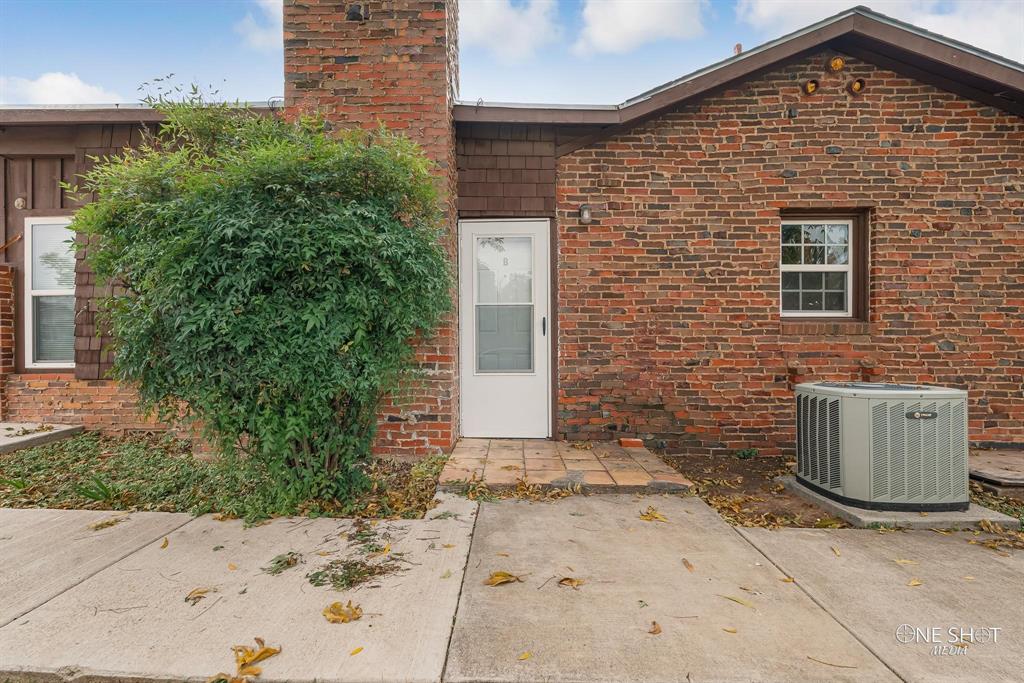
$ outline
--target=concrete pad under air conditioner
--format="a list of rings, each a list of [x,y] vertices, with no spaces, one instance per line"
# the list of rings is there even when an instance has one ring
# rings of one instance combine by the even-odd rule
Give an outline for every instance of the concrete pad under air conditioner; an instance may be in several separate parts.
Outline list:
[[[82,432],[84,427],[77,425],[63,425],[47,423],[0,422],[0,454],[37,446],[65,439]]]
[[[931,511],[926,513],[916,512],[869,510],[844,504],[813,491],[799,483],[794,477],[781,477],[776,480],[784,485],[786,489],[858,528],[895,527],[910,529],[961,529],[978,528],[981,521],[985,520],[1002,525],[1004,528],[1017,529],[1021,521],[1007,515],[971,503],[967,511]]]

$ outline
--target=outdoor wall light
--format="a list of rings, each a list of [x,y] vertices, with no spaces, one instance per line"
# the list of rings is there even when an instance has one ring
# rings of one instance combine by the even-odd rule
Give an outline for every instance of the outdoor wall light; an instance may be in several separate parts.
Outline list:
[[[866,87],[866,83],[864,79],[855,79],[847,84],[847,91],[852,95],[858,95],[862,93]]]
[[[828,63],[828,67],[831,72],[838,72],[844,69],[846,64],[844,59],[840,56],[834,56],[829,59]]]
[[[593,222],[592,211],[590,205],[586,204],[582,204],[579,208],[579,217],[580,223],[585,224],[589,224]]]
[[[818,91],[819,87],[819,81],[812,79],[805,82],[802,87],[802,90],[805,95],[813,95]]]

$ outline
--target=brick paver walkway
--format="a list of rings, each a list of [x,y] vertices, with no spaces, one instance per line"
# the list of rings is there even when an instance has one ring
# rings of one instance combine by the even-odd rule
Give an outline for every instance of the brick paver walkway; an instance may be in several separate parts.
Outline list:
[[[586,490],[612,492],[650,492],[687,491],[693,484],[645,448],[625,448],[612,443],[584,444],[543,440],[497,439],[466,439],[458,442],[440,478],[441,488],[453,489],[470,480],[482,481],[491,488],[514,487],[523,477],[528,483],[562,488],[581,484]]]

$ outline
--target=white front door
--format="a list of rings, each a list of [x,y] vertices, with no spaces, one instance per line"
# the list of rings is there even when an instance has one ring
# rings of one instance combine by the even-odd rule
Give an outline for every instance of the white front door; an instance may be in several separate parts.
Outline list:
[[[461,432],[466,437],[542,438],[550,437],[549,304],[549,221],[545,219],[500,219],[460,221],[460,284]]]

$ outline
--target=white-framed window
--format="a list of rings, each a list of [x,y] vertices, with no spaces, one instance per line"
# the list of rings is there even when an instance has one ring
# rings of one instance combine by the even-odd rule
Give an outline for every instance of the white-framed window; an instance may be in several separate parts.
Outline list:
[[[30,217],[25,219],[24,233],[25,247],[24,285],[25,363],[26,368],[72,367],[74,362],[75,257],[72,247],[74,233],[69,227],[72,218],[65,216],[53,217]]]
[[[854,266],[855,222],[851,219],[813,219],[795,218],[783,220],[781,224],[781,262],[780,305],[781,315],[785,317],[853,317]]]

